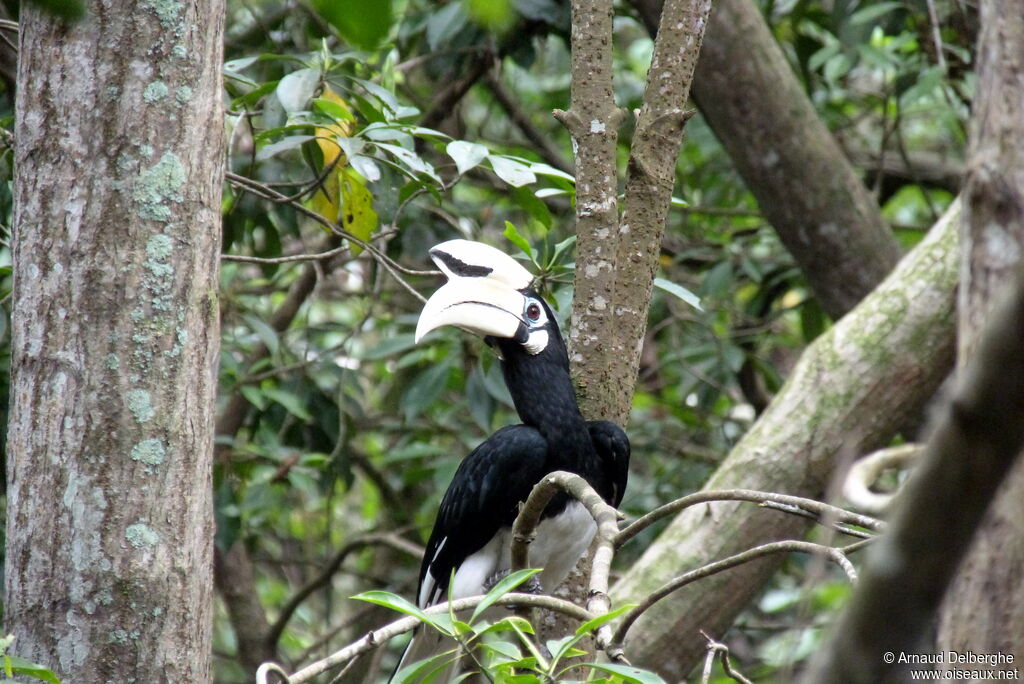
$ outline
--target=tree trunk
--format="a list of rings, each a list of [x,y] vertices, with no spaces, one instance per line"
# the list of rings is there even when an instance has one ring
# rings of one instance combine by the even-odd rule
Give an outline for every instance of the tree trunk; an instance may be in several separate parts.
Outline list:
[[[824,310],[836,320],[852,308],[888,274],[900,257],[899,245],[884,223],[878,206],[819,117],[754,3],[749,0],[717,0],[714,4],[694,79],[693,94],[702,112],[767,218],[799,265]],[[649,30],[654,34],[658,24],[662,0],[632,0]]]
[[[17,110],[14,242],[15,281],[12,322],[12,405],[9,428],[5,630],[16,634],[15,653],[48,666],[66,681],[207,682],[211,678],[212,546],[211,463],[218,341],[217,283],[223,150],[221,87],[222,0],[179,2],[92,1],[86,20],[70,27],[27,4],[22,8]]]
[[[631,146],[621,220],[617,208],[616,130],[624,114],[615,104],[612,86],[612,5],[611,1],[575,0],[572,4],[572,99],[569,111],[554,113],[570,132],[576,154],[577,185],[576,220],[577,250],[569,356],[581,409],[587,419],[608,419],[623,425],[628,421],[660,249],[675,180],[675,169],[687,117],[684,111],[710,8],[710,0],[669,0],[664,19],[674,28],[656,40],[643,100]],[[593,547],[557,593],[582,604],[586,596]],[[576,625],[561,614],[551,613],[542,620],[542,638],[559,637],[572,632]]]
[[[872,450],[888,441],[906,416],[919,410],[941,382],[954,353],[954,295],[957,276],[957,227],[960,213],[958,202],[872,294],[806,350],[782,390],[705,486],[709,489],[745,488],[780,492],[814,498],[821,497],[841,457]],[[699,629],[718,639],[761,588],[780,562],[765,561],[746,565],[714,577],[655,606],[630,631],[625,644],[627,658],[676,682],[687,675],[707,647]],[[743,504],[722,503],[688,509],[674,520],[612,590],[616,605],[635,600],[659,587],[675,575],[766,541],[801,537],[808,525],[800,518]]]
[[[980,332],[1002,292],[1013,282],[1024,246],[1024,100],[1024,17],[1017,3],[1006,0],[986,0],[981,3],[981,31],[978,44],[978,87],[972,120],[965,193],[965,219],[961,236],[963,251],[958,330],[959,334],[958,363],[962,369],[973,359]],[[1024,642],[1024,463],[1019,459],[989,509],[943,605],[939,621],[938,646],[941,650],[972,651],[977,653],[1016,652]]]

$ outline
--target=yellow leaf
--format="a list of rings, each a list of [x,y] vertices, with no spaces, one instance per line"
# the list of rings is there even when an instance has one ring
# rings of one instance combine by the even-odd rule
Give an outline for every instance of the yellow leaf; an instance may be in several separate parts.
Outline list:
[[[365,242],[369,241],[372,234],[378,223],[378,216],[373,207],[373,196],[359,173],[350,168],[345,168],[341,174],[340,191],[342,209],[340,219],[342,227],[347,231]],[[350,246],[353,254],[357,254],[363,249],[354,243]]]
[[[341,167],[337,165],[324,179],[322,187],[315,192],[309,202],[310,208],[333,223],[337,223],[340,210]]]
[[[337,165],[342,166],[347,163],[338,144],[333,140],[338,137],[349,137],[351,133],[352,121],[341,121],[336,124],[315,128],[315,135],[323,156],[325,168],[331,165],[340,155],[342,156]],[[350,108],[344,100],[326,84],[320,97],[341,107],[346,111],[351,112]]]

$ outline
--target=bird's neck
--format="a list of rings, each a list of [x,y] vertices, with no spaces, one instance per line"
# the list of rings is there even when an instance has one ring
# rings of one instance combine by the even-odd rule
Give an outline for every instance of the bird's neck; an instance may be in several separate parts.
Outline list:
[[[573,384],[570,376],[567,359],[561,359],[553,348],[536,355],[530,355],[518,349],[503,350],[502,365],[505,379],[516,409],[524,424],[534,427],[547,439],[549,446],[549,455],[556,461],[582,456],[581,451],[590,451],[591,445],[586,423],[579,409]],[[560,467],[558,463],[552,463],[556,467]]]

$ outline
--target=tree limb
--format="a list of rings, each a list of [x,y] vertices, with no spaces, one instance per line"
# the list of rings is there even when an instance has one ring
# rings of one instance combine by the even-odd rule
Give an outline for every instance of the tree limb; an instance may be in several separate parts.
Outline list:
[[[667,516],[676,514],[694,505],[716,501],[739,501],[754,502],[766,507],[774,507],[785,512],[800,514],[801,512],[809,514],[819,523],[830,525],[845,523],[862,527],[879,532],[885,529],[885,523],[879,520],[858,514],[812,499],[774,493],[740,489],[732,490],[703,490],[663,505],[643,516],[618,533],[614,540],[615,548],[620,547],[649,526]]]
[[[621,653],[624,638],[637,619],[664,598],[678,590],[696,581],[769,555],[799,552],[823,556],[834,562],[844,571],[851,583],[857,583],[857,572],[845,554],[857,550],[866,542],[859,542],[846,549],[842,549],[815,543],[796,540],[788,540],[764,544],[756,547],[695,569],[671,580],[656,590],[648,594],[622,617],[607,649],[610,657],[615,658]]]
[[[927,648],[923,640],[942,596],[999,486],[1024,446],[1024,353],[1020,342],[1024,331],[1024,271],[1018,270],[1017,282],[1011,294],[991,316],[973,363],[968,368],[952,401],[947,403],[917,471],[907,484],[887,534],[883,535],[867,558],[856,594],[833,629],[832,637],[801,680],[806,684],[858,682],[878,684],[907,681],[906,663],[886,664],[883,653],[920,653]]]
[[[958,270],[957,230],[960,206],[957,202],[879,288],[807,349],[770,406],[728,456],[704,488],[782,490],[796,496],[820,497],[841,455],[867,452],[887,442],[907,415],[920,409],[943,379],[954,354],[954,296]],[[624,646],[632,661],[653,664],[666,678],[681,680],[702,657],[705,648],[697,630],[721,633],[759,590],[778,564],[763,559],[705,582],[701,593],[691,592],[653,607],[632,628]],[[700,566],[709,559],[728,556],[758,543],[801,536],[808,524],[793,515],[782,519],[752,512],[738,503],[688,509],[678,516],[613,588],[613,601],[626,602],[654,591],[675,568]]]

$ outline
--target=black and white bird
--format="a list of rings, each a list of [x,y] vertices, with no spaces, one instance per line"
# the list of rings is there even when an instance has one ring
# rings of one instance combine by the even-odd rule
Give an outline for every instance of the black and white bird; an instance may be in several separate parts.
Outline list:
[[[626,486],[630,448],[626,433],[612,422],[583,420],[569,373],[567,350],[550,307],[532,288],[533,276],[513,258],[483,243],[454,239],[430,249],[431,257],[449,280],[427,300],[416,329],[417,343],[431,330],[450,324],[482,336],[500,357],[504,378],[522,423],[502,428],[485,440],[461,463],[441,503],[420,570],[418,604],[422,608],[447,600],[482,594],[510,568],[511,529],[520,505],[539,481],[551,471],[564,470],[583,476],[611,506],[619,506]],[[595,536],[596,525],[583,506],[564,494],[557,494],[546,508],[530,550],[531,565],[544,570],[537,576],[543,591],[553,591],[567,576]],[[402,660],[405,666],[436,653],[438,639],[421,629]]]

